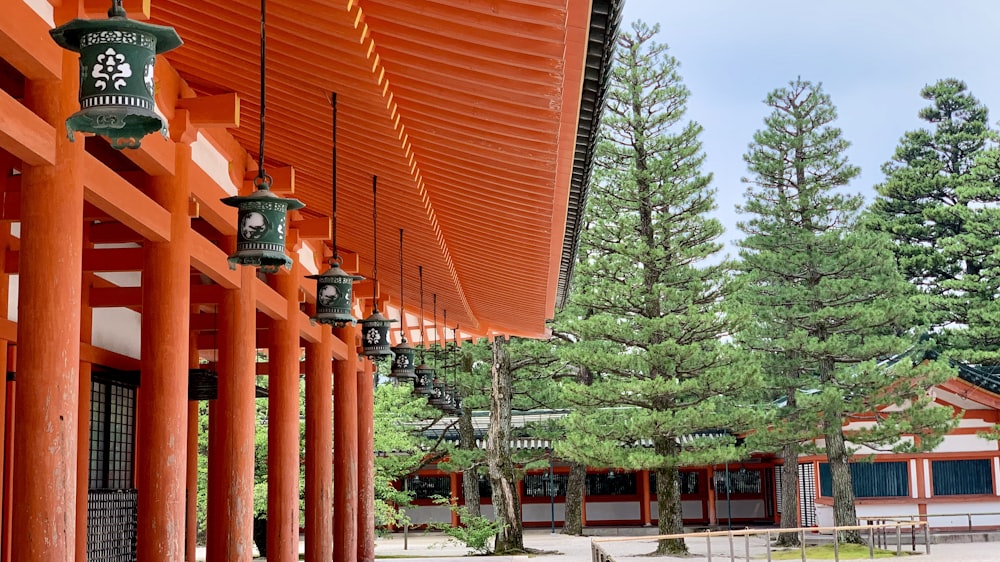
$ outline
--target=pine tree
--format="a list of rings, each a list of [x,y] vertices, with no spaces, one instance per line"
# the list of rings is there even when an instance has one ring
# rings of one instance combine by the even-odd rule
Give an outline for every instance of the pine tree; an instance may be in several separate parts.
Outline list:
[[[906,450],[935,447],[950,424],[950,410],[930,407],[926,389],[949,372],[935,364],[913,367],[910,361],[899,361],[894,370],[877,362],[898,355],[914,346],[915,315],[906,302],[912,288],[898,272],[887,237],[857,227],[862,196],[844,194],[841,189],[860,173],[844,156],[848,144],[837,127],[835,106],[819,85],[797,80],[768,94],[765,103],[772,110],[744,156],[749,172],[745,202],[739,210],[750,217],[739,226],[747,236],[740,242],[744,285],[741,300],[756,322],[740,336],[745,345],[764,354],[769,388],[784,397],[778,422],[754,435],[786,448],[786,463],[797,463],[794,445],[819,429],[831,471],[836,526],[857,524],[850,469],[852,443]],[[861,418],[873,422],[868,428],[845,434],[844,424]],[[844,540],[862,542],[858,532],[843,533]],[[907,434],[920,434],[919,446],[902,437]],[[782,480],[785,491],[798,489],[795,482]],[[884,405],[901,407],[879,411]]]
[[[652,40],[658,29],[638,21],[618,39],[619,56],[612,77],[581,241],[581,253],[570,299],[574,306],[590,313],[568,320],[567,330],[581,339],[564,351],[568,362],[588,368],[594,377],[591,386],[566,383],[566,395],[578,408],[566,419],[567,437],[555,447],[558,455],[596,466],[656,470],[659,529],[662,534],[683,532],[678,468],[683,465],[712,463],[738,458],[732,437],[680,438],[718,429],[740,430],[741,418],[753,408],[737,409],[731,396],[754,383],[729,347],[721,341],[732,329],[735,318],[723,308],[723,300],[732,290],[727,263],[706,263],[720,248],[721,223],[707,216],[715,208],[709,175],[702,172],[701,126],[684,118],[689,93],[679,77],[677,60],[667,54],[667,47]],[[683,540],[660,540],[657,553],[686,553]],[[653,447],[641,446],[650,439]]]
[[[871,208],[870,226],[875,230],[888,233],[896,243],[896,256],[903,275],[920,288],[916,306],[927,312],[930,323],[939,328],[947,328],[940,334],[946,349],[965,360],[990,364],[1000,363],[1000,307],[995,298],[1000,288],[1000,256],[995,251],[995,242],[1000,233],[1000,155],[997,149],[998,133],[989,127],[988,109],[969,93],[965,83],[955,79],[944,79],[924,88],[920,95],[932,104],[922,109],[918,115],[932,127],[906,132],[891,161],[883,166],[886,182],[876,187],[879,196]]]

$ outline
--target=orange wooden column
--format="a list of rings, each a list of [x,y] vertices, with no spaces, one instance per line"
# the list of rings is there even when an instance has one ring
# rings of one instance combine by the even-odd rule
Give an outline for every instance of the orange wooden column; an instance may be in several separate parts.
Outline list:
[[[707,477],[706,481],[707,493],[707,507],[709,524],[714,526],[718,524],[717,509],[717,499],[714,486],[714,466],[709,466],[707,470]]]
[[[268,385],[268,415],[267,438],[268,442],[267,557],[269,562],[298,562],[299,522],[299,439],[300,435],[299,400],[300,362],[298,283],[300,266],[296,260],[290,271],[271,276],[274,288],[286,300],[286,319],[274,319],[271,324],[270,335]]]
[[[13,500],[18,512],[11,529],[17,545],[10,558],[15,562],[63,562],[75,559],[81,290],[83,198],[82,167],[85,145],[80,135],[71,143],[65,135],[65,119],[76,110],[79,69],[76,53],[62,52],[62,81],[27,82],[24,103],[54,127],[56,164],[52,166],[24,166],[22,177],[19,308],[18,312],[18,394],[15,409]],[[55,11],[58,22],[77,16],[78,3],[65,3]]]
[[[170,242],[147,242],[143,253],[141,354],[142,388],[137,401],[137,439],[142,445],[137,452],[138,509],[137,559],[153,562],[182,560],[184,555],[186,489],[187,477],[187,440],[190,297],[190,219],[188,215],[189,188],[188,180],[191,152],[189,145],[177,142],[175,156],[175,176],[156,176],[149,182],[148,195],[170,213]]]
[[[306,442],[305,461],[305,562],[328,562],[333,559],[333,518],[332,513],[333,491],[332,481],[333,471],[332,453],[333,445],[332,414],[332,369],[333,335],[329,328],[323,326],[320,343],[306,343],[305,438]]]
[[[372,361],[365,359],[358,375],[358,486],[359,493],[358,508],[358,562],[372,562],[374,558],[374,458],[373,425],[374,377],[375,371]]]
[[[5,411],[3,413],[5,418],[6,432],[3,440],[4,458],[2,486],[5,490],[2,507],[2,533],[0,533],[0,560],[12,560],[13,495],[12,491],[13,483],[13,434],[15,429],[14,416],[14,408],[16,401],[16,383],[5,379],[6,395]]]
[[[89,452],[91,396],[92,366],[89,362],[80,362],[80,388],[78,439],[79,444],[77,459],[77,485],[76,516],[77,536],[75,548],[75,560],[87,560],[87,529],[88,523],[90,450]]]
[[[184,559],[193,562],[196,554],[197,519],[198,454],[199,420],[199,402],[195,400],[188,400],[187,425],[186,508],[186,516]],[[189,342],[189,368],[199,368],[199,358],[197,346],[197,332],[191,332]]]
[[[6,540],[10,533],[9,521],[6,515],[6,507],[8,503],[10,492],[6,485],[6,477],[8,464],[10,460],[7,454],[6,439],[13,428],[7,426],[8,387],[10,383],[6,382],[6,372],[0,382],[0,425],[3,429],[3,438],[0,442],[0,560],[9,560],[9,551],[5,550]],[[8,342],[0,340],[4,356],[4,360],[0,365],[7,366],[6,358],[8,347]]]
[[[651,526],[651,521],[650,505],[651,501],[650,480],[649,470],[641,470],[636,474],[639,479],[640,497],[640,518],[643,526]]]
[[[356,327],[348,326],[333,330],[334,336],[347,344],[347,359],[333,362],[334,384],[334,499],[333,503],[334,547],[334,562],[353,562],[357,560],[358,547],[358,360],[356,349]]]
[[[451,472],[449,475],[450,493],[450,497],[453,502],[457,503],[460,496],[460,492],[459,473],[455,472]],[[451,525],[457,528],[460,524],[460,517],[456,511],[452,510],[451,513]]]
[[[207,559],[216,562],[242,562],[252,558],[252,548],[254,461],[255,404],[256,316],[256,269],[243,266],[240,273],[241,289],[225,290],[220,307],[218,381],[218,396],[212,405],[211,416],[208,482]],[[230,239],[229,251],[235,246]]]

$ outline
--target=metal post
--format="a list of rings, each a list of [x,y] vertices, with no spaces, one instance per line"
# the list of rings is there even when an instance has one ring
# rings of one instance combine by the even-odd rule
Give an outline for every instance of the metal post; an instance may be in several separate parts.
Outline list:
[[[834,532],[833,538],[834,558],[835,560],[839,561],[839,532]]]
[[[874,527],[869,527],[869,551],[870,559],[874,559],[875,530]]]
[[[728,460],[725,466],[726,486],[727,514],[727,527],[730,531],[732,528],[732,521],[731,498],[731,485],[729,469],[729,465]]]
[[[730,556],[730,561],[735,562],[735,553],[732,530],[728,530],[728,536]]]
[[[556,535],[555,526],[555,513],[554,502],[555,494],[553,476],[553,467],[552,448],[548,449],[549,465],[549,485],[550,499],[551,521],[551,534]]]
[[[750,536],[749,531],[744,535],[745,541],[745,550],[746,562],[750,562],[751,559],[750,554]],[[747,531],[750,529],[746,527]]]
[[[403,538],[404,542],[403,549],[406,550],[408,549],[408,529],[409,525],[408,522],[408,518],[404,518]],[[404,477],[403,484],[403,491],[408,493],[409,489],[408,483],[409,481],[409,475]],[[404,517],[405,515],[405,508],[404,510]]]
[[[805,535],[805,530],[803,529],[799,531],[800,535],[800,544],[801,558],[802,562],[807,562],[806,558]]]
[[[931,550],[931,544],[929,536],[929,523],[926,523],[923,527],[924,534],[925,548],[925,553],[929,555]]]
[[[897,543],[896,556],[901,556],[901,530],[900,523],[896,521],[896,539]]]
[[[767,531],[766,536],[766,544],[767,562],[772,562],[771,547],[770,537],[770,533],[771,532]]]
[[[967,514],[968,522],[968,529],[970,533],[972,530],[972,514],[970,513]]]
[[[712,537],[711,534],[707,534],[709,535],[706,535],[707,545],[707,562],[712,562],[712,545],[711,541]]]

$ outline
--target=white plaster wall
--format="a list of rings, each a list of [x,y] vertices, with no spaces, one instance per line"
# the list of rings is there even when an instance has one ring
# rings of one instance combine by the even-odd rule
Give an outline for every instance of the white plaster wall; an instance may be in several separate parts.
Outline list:
[[[993,424],[982,419],[974,418],[963,418],[959,420],[959,427],[964,428],[992,428]]]
[[[531,504],[522,504],[522,516],[524,522],[550,522],[552,519],[552,509],[550,504],[539,504],[533,503]],[[555,503],[555,521],[563,521],[565,514],[565,505],[561,502]]]
[[[902,504],[893,503],[889,504],[868,504],[856,505],[856,513],[860,524],[864,524],[864,519],[892,516],[905,516],[918,514],[918,508],[916,503],[908,504]]]
[[[829,527],[834,525],[833,506],[817,504],[815,507],[816,513],[816,525],[820,527]]]
[[[942,442],[934,451],[939,453],[952,452],[974,452],[991,451],[996,450],[996,442],[991,440],[982,439],[976,435],[946,435]]]
[[[751,499],[741,500],[737,499],[732,501],[732,509],[731,516],[735,519],[766,519],[764,503],[762,499]],[[729,508],[725,499],[720,499],[716,501],[716,514],[719,519],[723,519],[729,517]]]
[[[430,522],[437,522],[450,523],[451,519],[451,513],[449,508],[444,506],[415,506],[407,509],[406,513],[414,525],[423,524]]]
[[[1000,501],[994,499],[986,501],[960,502],[936,502],[927,504],[927,515],[940,514],[956,514],[994,512],[1000,512]],[[968,518],[964,515],[949,516],[929,517],[930,527],[964,527],[968,525]],[[973,526],[1000,526],[1000,515],[984,515],[980,516],[973,516],[972,521]]]
[[[199,132],[196,141],[191,144],[191,153],[192,161],[202,169],[226,193],[231,196],[238,194],[238,187],[232,181],[229,174],[229,161]]]
[[[8,276],[9,281],[7,311],[7,319],[17,323],[18,317],[19,276],[16,273]]]
[[[54,18],[54,12],[52,4],[47,0],[24,0],[24,2],[44,20],[51,26],[55,27]]]
[[[138,359],[140,355],[141,325],[141,314],[126,308],[98,308],[93,310],[92,345]]]
[[[307,270],[311,274],[316,276],[319,272],[316,263],[315,255],[311,247],[307,244],[303,243],[298,251],[298,260],[302,267]]]
[[[597,523],[601,521],[622,520],[629,520],[640,521],[640,507],[638,502],[634,501],[628,502],[587,502],[586,507],[586,517],[588,524]]]
[[[682,519],[707,519],[707,515],[703,513],[702,505],[702,501],[698,500],[691,500],[683,501],[682,499]],[[649,507],[652,520],[658,520],[658,502],[654,500],[650,502],[650,507]]]

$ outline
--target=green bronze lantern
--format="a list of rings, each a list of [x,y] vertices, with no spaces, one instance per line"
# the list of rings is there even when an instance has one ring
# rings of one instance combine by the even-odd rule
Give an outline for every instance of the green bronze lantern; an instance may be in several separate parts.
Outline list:
[[[66,120],[67,135],[72,142],[75,132],[93,133],[107,138],[114,149],[138,148],[143,137],[157,131],[167,137],[167,123],[155,112],[154,90],[154,68],[156,55],[169,51],[180,46],[182,41],[173,28],[128,19],[121,0],[113,0],[106,20],[75,19],[49,31],[56,44],[65,49],[80,53],[80,109]]]
[[[376,307],[371,315],[360,322],[362,325],[361,333],[362,341],[362,354],[376,360],[393,355],[392,354],[388,337],[389,327],[395,320],[387,319]]]
[[[433,390],[433,381],[435,374],[435,370],[425,363],[421,362],[414,370],[415,376],[413,394],[416,395],[429,397]]]
[[[389,376],[400,382],[408,382],[416,379],[415,370],[415,350],[407,341],[404,335],[399,345],[390,348],[394,356],[391,370]]]
[[[363,277],[347,273],[341,267],[341,261],[337,248],[337,204],[336,109],[336,93],[332,93],[330,98],[332,109],[332,179],[331,183],[332,195],[332,206],[331,223],[333,254],[329,262],[330,268],[321,274],[306,276],[317,281],[317,297],[316,315],[310,318],[311,321],[341,327],[348,325],[354,325],[356,321],[351,312],[353,304],[353,283],[362,280]]]
[[[275,273],[282,267],[291,268],[292,260],[285,254],[286,220],[287,211],[301,209],[305,205],[296,199],[280,197],[269,190],[271,178],[265,174],[254,179],[256,190],[249,196],[234,196],[222,199],[223,204],[238,208],[237,251],[227,259],[231,269],[235,269],[237,264],[257,267],[266,273]]]
[[[343,270],[337,260],[336,254],[331,261],[330,268],[321,274],[306,276],[306,278],[317,280],[316,315],[310,318],[312,321],[337,327],[356,324],[356,320],[352,315],[351,310],[353,302],[353,283],[365,279],[360,276],[350,274]]]
[[[230,268],[235,269],[237,264],[253,266],[266,273],[277,273],[282,266],[290,269],[293,262],[285,253],[286,225],[287,212],[303,208],[305,204],[293,198],[283,198],[270,191],[272,179],[265,170],[266,58],[266,18],[265,1],[261,0],[260,19],[260,97],[258,171],[254,181],[255,192],[247,196],[234,196],[222,199],[223,204],[238,208],[238,219],[236,252],[228,258]]]

